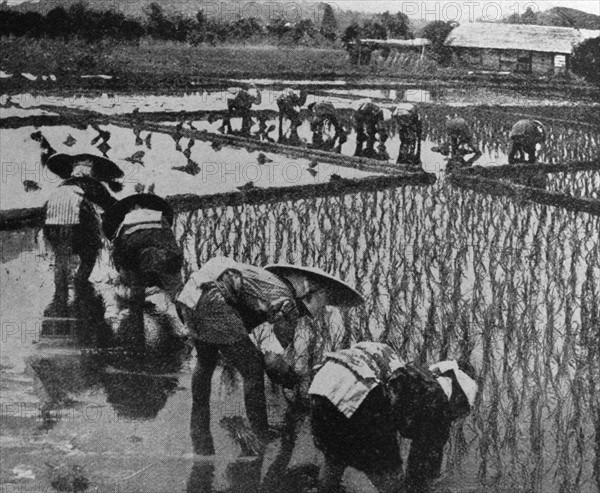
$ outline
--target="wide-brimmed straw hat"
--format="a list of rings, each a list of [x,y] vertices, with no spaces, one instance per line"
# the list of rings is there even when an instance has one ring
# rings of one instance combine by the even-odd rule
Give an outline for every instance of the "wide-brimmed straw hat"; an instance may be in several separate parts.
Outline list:
[[[124,173],[115,163],[106,158],[87,153],[74,155],[59,153],[51,155],[45,163],[49,170],[64,179],[70,177],[74,169],[77,165],[86,163],[92,167],[91,176],[96,179],[109,182],[123,177]]]
[[[328,305],[344,307],[351,307],[360,305],[364,303],[363,297],[354,288],[337,278],[327,273],[320,269],[312,267],[298,266],[286,264],[269,264],[263,268],[272,273],[281,277],[292,276],[301,276],[306,278],[311,282],[318,286],[323,287],[327,292]]]
[[[105,212],[103,224],[103,229],[107,238],[112,239],[128,213],[134,209],[139,208],[159,211],[163,213],[163,217],[171,227],[174,219],[174,213],[172,208],[166,200],[154,194],[140,193],[128,196],[117,202]]]

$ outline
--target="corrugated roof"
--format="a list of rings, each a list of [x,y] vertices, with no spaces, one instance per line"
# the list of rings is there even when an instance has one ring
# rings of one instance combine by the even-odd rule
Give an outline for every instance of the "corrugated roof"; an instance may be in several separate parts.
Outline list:
[[[432,43],[426,38],[417,38],[415,39],[404,40],[402,39],[389,39],[385,40],[377,39],[361,39],[361,44],[370,44],[383,45],[403,47],[417,47],[426,46]]]
[[[545,52],[568,54],[572,53],[573,47],[586,39],[600,37],[600,30],[588,30],[584,29],[578,30],[570,28],[519,24],[489,23],[466,23],[457,27],[451,32],[446,41],[446,45],[458,47],[483,48]]]

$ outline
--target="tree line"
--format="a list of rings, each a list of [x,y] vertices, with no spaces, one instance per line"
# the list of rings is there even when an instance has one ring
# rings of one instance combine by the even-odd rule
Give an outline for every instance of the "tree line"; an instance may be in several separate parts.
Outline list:
[[[44,15],[37,12],[19,12],[6,7],[0,9],[0,32],[2,36],[26,36],[34,38],[81,39],[88,41],[107,39],[122,41],[136,41],[144,37],[197,44],[202,43],[218,44],[230,41],[243,41],[253,38],[314,45],[345,42],[357,36],[381,39],[392,38],[412,38],[413,34],[408,17],[404,13],[392,14],[385,12],[344,29],[340,28],[335,12],[330,4],[322,4],[322,13],[318,21],[306,18],[291,22],[283,18],[240,17],[233,21],[207,15],[202,9],[193,17],[168,12],[158,3],[148,4],[143,18],[133,18],[114,10],[101,11],[92,9],[82,2],[68,7],[56,7]]]
[[[151,3],[145,10],[145,17],[141,19],[126,17],[123,13],[112,10],[104,11],[92,10],[81,2],[68,8],[56,7],[44,15],[37,12],[20,12],[5,7],[0,10],[0,32],[2,36],[26,36],[34,38],[43,38],[68,39],[79,38],[90,42],[108,39],[118,41],[139,41],[142,37],[183,42],[194,44],[205,43],[217,44],[229,41],[243,41],[252,38],[263,38],[294,43],[304,42],[311,44],[329,43],[338,39],[338,24],[332,6],[324,4],[322,17],[318,24],[311,19],[304,19],[291,23],[282,18],[273,18],[266,23],[259,17],[241,17],[232,21],[208,16],[201,10],[193,17],[188,17],[178,13],[167,13],[159,3]]]

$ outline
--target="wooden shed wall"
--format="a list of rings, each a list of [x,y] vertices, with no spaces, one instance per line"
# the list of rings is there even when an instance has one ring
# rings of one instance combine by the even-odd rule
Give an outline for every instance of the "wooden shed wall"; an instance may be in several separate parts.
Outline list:
[[[455,48],[458,59],[468,67],[474,69],[499,71],[522,72],[527,73],[530,69],[531,73],[540,74],[546,74],[561,71],[566,69],[555,68],[554,65],[555,54],[551,53],[535,52],[516,50],[502,50],[483,48]]]

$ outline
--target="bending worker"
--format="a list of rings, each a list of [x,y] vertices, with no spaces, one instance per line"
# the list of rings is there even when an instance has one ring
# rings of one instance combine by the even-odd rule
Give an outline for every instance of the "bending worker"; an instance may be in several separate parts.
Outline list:
[[[254,84],[251,84],[248,90],[242,89],[236,94],[234,98],[227,100],[227,111],[223,120],[221,129],[226,128],[229,134],[233,133],[231,125],[231,117],[242,116],[242,124],[240,132],[243,135],[249,135],[252,126],[251,109],[253,104],[260,105],[262,101],[262,97],[261,93]]]
[[[73,255],[77,255],[81,261],[75,277],[75,285],[80,287],[87,282],[92,272],[103,243],[100,217],[96,207],[105,211],[117,201],[101,182],[107,182],[113,188],[118,189],[119,182],[113,181],[124,175],[117,165],[101,157],[89,155],[72,156],[64,154],[54,154],[46,160],[45,165],[54,173],[66,179],[61,183],[51,195],[45,205],[45,221],[43,229],[44,237],[56,255],[55,276],[55,288],[54,305],[59,314],[66,314],[68,299],[69,258]]]
[[[347,141],[347,136],[337,114],[337,111],[331,102],[324,101],[309,104],[308,108],[311,112],[311,117],[312,145],[314,149],[333,150],[337,153],[341,153],[342,145]],[[333,135],[325,139],[326,134],[330,134],[333,128]]]
[[[236,368],[244,380],[244,396],[247,416],[253,430],[264,445],[269,437],[264,382],[264,364],[262,355],[248,335],[253,329],[266,322],[276,323],[276,327],[288,327],[291,332],[302,317],[313,317],[318,315],[326,305],[353,306],[363,303],[361,296],[344,283],[317,269],[284,265],[272,265],[261,268],[239,263],[227,258],[219,257],[209,261],[199,270],[192,274],[178,298],[178,304],[182,317],[194,340],[197,354],[197,361],[192,380],[193,403],[191,421],[191,434],[195,452],[204,455],[214,455],[214,446],[210,430],[210,408],[211,380],[221,352]],[[279,340],[284,342],[284,338],[275,332]]]
[[[411,166],[421,166],[421,158],[422,122],[416,106],[410,103],[405,104],[401,104],[392,109],[392,119],[397,127],[400,141],[400,147],[397,160],[397,164],[403,164]]]
[[[467,414],[473,405],[477,389],[475,381],[460,369],[455,361],[445,361],[432,366],[427,370],[404,364],[389,345],[371,342],[361,342],[348,349],[326,354],[326,360],[315,376],[310,388],[312,429],[315,445],[326,455],[319,479],[319,492],[338,492],[345,468],[349,466],[365,472],[379,491],[401,491],[402,460],[396,434],[412,440],[404,485],[407,491],[424,491],[429,483],[440,474],[444,447],[448,439],[453,421]]]
[[[510,148],[508,154],[508,158],[509,164],[523,163],[527,162],[532,164],[536,162],[536,148],[537,144],[544,144],[546,137],[546,131],[542,123],[538,121],[529,119],[524,119],[515,123],[510,132]],[[527,154],[528,160],[525,159],[525,154]]]
[[[124,284],[132,288],[134,305],[139,308],[143,305],[145,298],[145,288],[156,286],[163,290],[173,302],[182,285],[181,269],[183,265],[183,255],[172,230],[174,215],[172,208],[164,199],[154,194],[141,193],[129,196],[116,203],[106,212],[103,224],[103,228],[107,238],[113,241],[112,259]]]
[[[283,121],[286,117],[290,122],[290,135],[289,140],[293,142],[298,142],[299,138],[297,130],[301,123],[299,116],[300,116],[300,109],[306,102],[308,94],[304,89],[298,91],[291,88],[286,88],[276,100],[279,110],[279,142],[283,142]]]
[[[439,152],[446,156],[450,155],[449,166],[454,165],[462,167],[471,165],[482,156],[482,153],[475,143],[473,134],[469,126],[465,120],[456,115],[447,120],[446,131],[448,140],[438,148],[433,148],[432,150]],[[464,156],[470,154],[474,156],[465,161]]]
[[[356,147],[354,156],[367,157],[377,157],[374,149],[374,145],[377,140],[377,134],[379,137],[380,147],[383,148],[388,137],[385,122],[386,120],[383,109],[369,99],[357,102],[358,108],[355,113]],[[366,141],[366,146],[363,151],[363,146]]]

